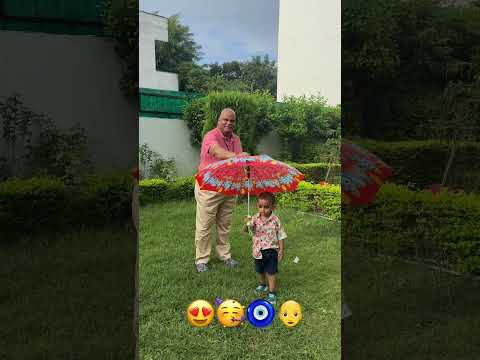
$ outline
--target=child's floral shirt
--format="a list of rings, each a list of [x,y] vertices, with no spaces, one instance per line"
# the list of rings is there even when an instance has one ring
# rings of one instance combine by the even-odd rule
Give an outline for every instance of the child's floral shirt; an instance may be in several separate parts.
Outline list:
[[[252,256],[257,259],[261,259],[262,255],[260,250],[271,249],[279,249],[278,241],[286,238],[287,236],[278,217],[273,213],[267,218],[262,220],[259,214],[254,215],[251,219],[253,236]]]

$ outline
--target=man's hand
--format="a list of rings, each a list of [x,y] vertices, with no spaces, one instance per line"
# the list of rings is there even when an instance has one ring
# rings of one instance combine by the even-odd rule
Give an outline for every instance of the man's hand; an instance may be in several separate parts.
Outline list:
[[[238,155],[246,156],[250,156],[250,154],[246,152],[243,152]]]
[[[244,224],[248,224],[250,222],[251,218],[251,216],[249,216],[245,215],[243,218],[243,220]]]

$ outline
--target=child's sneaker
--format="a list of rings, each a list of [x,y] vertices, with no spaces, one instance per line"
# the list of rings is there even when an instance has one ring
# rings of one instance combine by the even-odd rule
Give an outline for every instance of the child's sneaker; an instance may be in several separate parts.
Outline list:
[[[266,292],[268,289],[267,285],[261,284],[256,287],[255,291],[257,294],[260,293]]]
[[[275,305],[277,301],[277,298],[275,294],[271,292],[269,292],[267,296],[266,300],[269,302],[273,305]]]

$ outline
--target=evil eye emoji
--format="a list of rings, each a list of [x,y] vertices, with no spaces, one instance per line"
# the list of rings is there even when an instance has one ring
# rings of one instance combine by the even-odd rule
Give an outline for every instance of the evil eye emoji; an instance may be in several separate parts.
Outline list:
[[[192,302],[187,309],[187,318],[190,324],[195,327],[204,327],[209,325],[212,321],[214,317],[214,311],[212,306],[207,301],[203,300],[197,300]]]
[[[265,327],[271,324],[275,316],[274,306],[267,301],[262,299],[258,299],[249,304],[247,311],[247,319],[253,326],[261,328],[261,327]]]

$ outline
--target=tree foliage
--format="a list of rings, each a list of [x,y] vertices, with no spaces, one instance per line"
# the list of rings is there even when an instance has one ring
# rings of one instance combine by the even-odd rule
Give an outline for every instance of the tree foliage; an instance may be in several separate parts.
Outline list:
[[[180,24],[180,14],[176,14],[168,17],[168,42],[156,42],[156,66],[157,70],[178,73],[178,66],[183,63],[193,63],[201,59],[201,46],[195,42],[193,35],[188,26]]]
[[[391,139],[402,138],[419,138],[432,135],[434,120],[442,117],[445,90],[451,82],[461,82],[470,87],[478,78],[480,55],[478,48],[480,41],[480,9],[473,5],[465,7],[445,6],[434,0],[399,1],[391,0],[368,0],[360,2],[351,0],[347,0],[342,3],[342,87],[344,115],[344,129],[352,129],[354,134],[367,137]]]
[[[338,151],[339,143],[333,139],[339,139],[340,135],[341,121],[340,123],[341,110],[339,106],[334,107],[328,106],[325,99],[317,96],[305,97],[306,96],[298,97],[291,96],[285,98],[282,103],[278,103],[273,112],[268,115],[273,127],[279,135],[282,142],[283,150],[283,158],[287,160],[293,160],[299,162],[322,161],[328,161],[338,156]],[[325,155],[327,158],[321,158],[320,155]]]
[[[220,64],[216,63],[199,65],[202,54],[200,45],[195,42],[194,35],[188,26],[181,24],[180,15],[176,14],[168,18],[168,42],[156,41],[156,70],[177,73],[179,78],[179,91],[207,93],[214,91],[231,91],[250,92],[267,90],[271,95],[276,96],[276,85],[277,71],[275,61],[271,61],[268,56],[255,56],[246,61],[233,61]]]
[[[277,69],[275,61],[271,61],[267,54],[263,57],[259,56],[255,56],[246,61],[234,61],[221,64],[215,63],[208,65],[209,71],[211,76],[220,76],[227,81],[239,84],[243,84],[248,91],[262,90],[266,90],[272,95],[276,97],[276,91]],[[240,88],[237,90],[245,90]]]

